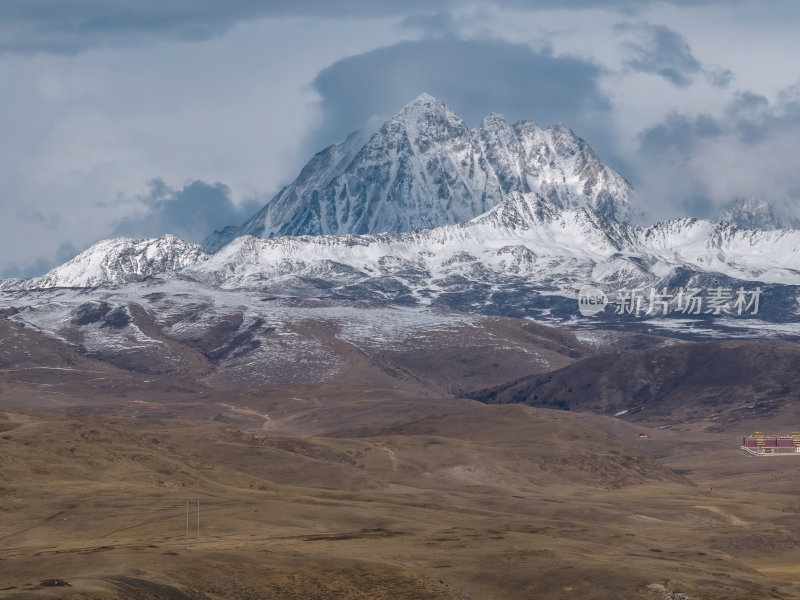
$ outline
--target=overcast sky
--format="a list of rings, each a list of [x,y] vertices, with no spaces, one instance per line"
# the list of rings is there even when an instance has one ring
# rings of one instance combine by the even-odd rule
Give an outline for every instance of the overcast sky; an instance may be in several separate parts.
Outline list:
[[[652,218],[713,215],[717,207],[735,197],[766,196],[778,207],[793,208],[800,197],[800,64],[800,4],[794,0],[752,1],[508,0],[491,3],[354,0],[157,0],[2,0],[0,12],[0,276],[38,275],[96,241],[113,235],[155,236],[170,232],[198,242],[213,229],[240,223],[294,177],[312,154],[357,128],[373,127],[425,90],[442,99],[473,127],[491,111],[548,125],[562,121],[584,137],[604,159],[632,182]]]

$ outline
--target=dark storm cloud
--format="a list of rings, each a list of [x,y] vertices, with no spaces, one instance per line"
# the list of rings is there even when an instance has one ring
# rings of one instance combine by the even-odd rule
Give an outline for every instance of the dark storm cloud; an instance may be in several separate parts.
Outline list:
[[[679,33],[665,26],[645,23],[623,24],[617,26],[618,32],[634,34],[638,40],[625,42],[625,46],[629,49],[630,55],[625,64],[635,71],[658,75],[668,80],[678,87],[685,87],[691,84],[695,75],[701,71],[701,65],[693,55],[691,49],[683,36]]]
[[[655,156],[675,152],[681,154],[688,154],[696,148],[698,141],[723,135],[725,130],[720,122],[710,115],[700,115],[695,118],[673,112],[666,120],[642,132],[639,136],[640,150],[648,155]]]
[[[766,97],[749,91],[736,94],[726,111],[725,116],[744,143],[758,143],[780,134],[800,129],[800,84],[782,90],[775,103],[771,103]]]
[[[704,74],[708,82],[712,85],[719,88],[727,88],[731,81],[733,80],[734,76],[733,72],[729,69],[725,69],[714,65],[704,67]]]
[[[19,222],[26,224],[40,225],[52,230],[57,229],[59,222],[59,215],[53,214],[46,216],[40,211],[34,208],[28,207],[17,209],[16,217]]]
[[[344,59],[323,70],[314,81],[314,87],[320,93],[324,128],[316,135],[313,144],[318,147],[343,140],[349,132],[362,126],[367,119],[376,115],[382,119],[393,114],[420,93],[427,92],[444,101],[473,128],[490,112],[502,112],[509,120],[530,119],[544,126],[562,122],[576,130],[602,153],[606,151],[608,102],[596,83],[604,71],[595,64],[581,59],[554,55],[548,51],[536,52],[526,45],[497,41],[468,41],[446,38],[401,43]]]
[[[59,245],[54,256],[48,257],[39,257],[33,261],[22,264],[13,264],[5,268],[0,274],[0,278],[27,278],[40,276],[47,272],[54,267],[60,265],[76,256],[77,252],[75,248],[71,242],[64,242]]]
[[[662,200],[666,197],[672,212],[661,213],[658,206],[649,206],[649,211],[659,218],[667,216],[688,215],[705,218],[713,218],[716,210],[702,177],[695,177],[687,167],[687,161],[697,154],[702,141],[718,139],[726,133],[725,127],[715,117],[705,114],[693,117],[673,112],[663,121],[641,132],[638,136],[640,155],[644,159],[636,173],[635,184],[645,192],[639,195],[645,203],[664,204]],[[655,192],[651,192],[647,185],[655,185]]]
[[[639,133],[640,150],[649,156],[662,157],[668,154],[688,155],[704,140],[729,136],[745,144],[757,144],[794,130],[800,129],[800,86],[793,86],[782,91],[775,102],[771,103],[766,97],[749,91],[736,93],[721,115],[702,114],[692,117],[674,112],[663,121]]]
[[[663,121],[642,131],[638,137],[641,163],[638,177],[662,186],[662,203],[685,207],[688,214],[713,217],[716,208],[738,198],[758,197],[768,200],[776,212],[790,219],[800,218],[800,174],[797,169],[796,141],[800,136],[800,86],[793,86],[782,90],[772,102],[763,96],[749,91],[737,93],[720,114],[703,114],[691,116],[675,112]]]
[[[195,181],[186,185],[181,189],[173,189],[157,178],[149,183],[149,191],[138,199],[144,204],[145,210],[140,215],[127,217],[118,222],[113,232],[113,236],[144,237],[157,237],[170,232],[188,241],[200,242],[210,233],[227,225],[237,225],[249,217],[261,207],[262,201],[251,200],[236,206],[230,198],[230,190],[221,183],[209,184],[202,181]]]
[[[191,182],[180,189],[173,189],[158,178],[148,183],[148,191],[136,199],[145,207],[141,213],[121,219],[109,234],[101,237],[117,237],[121,236],[143,238],[156,237],[169,233],[174,234],[188,241],[200,242],[215,229],[219,229],[229,224],[239,224],[248,218],[260,208],[264,201],[253,199],[235,206],[230,197],[230,190],[224,185],[219,183],[211,184],[200,181]],[[61,243],[54,255],[37,257],[26,262],[19,261],[8,264],[0,271],[0,278],[22,277],[26,278],[39,276],[73,258],[78,252],[71,242]],[[18,211],[17,217],[20,223],[30,223],[53,230],[56,225],[35,210]]]
[[[0,51],[21,52],[39,51],[72,52],[103,45],[141,43],[156,39],[204,39],[220,34],[239,22],[260,17],[309,16],[359,18],[375,16],[395,16],[438,13],[463,4],[454,0],[407,0],[401,3],[394,0],[244,0],[169,0],[140,0],[133,2],[114,0],[3,0],[0,4]],[[498,0],[491,4],[529,10],[546,9],[594,9],[601,8],[634,11],[656,0]],[[737,0],[671,0],[677,5],[718,4],[735,4]]]
[[[666,26],[647,23],[623,23],[616,26],[616,31],[621,34],[631,36],[635,39],[624,42],[624,46],[629,50],[629,56],[625,62],[626,66],[634,71],[661,76],[678,87],[686,87],[692,84],[697,75],[702,74],[711,85],[722,88],[727,87],[733,78],[733,72],[716,65],[703,65],[697,60],[684,36]]]

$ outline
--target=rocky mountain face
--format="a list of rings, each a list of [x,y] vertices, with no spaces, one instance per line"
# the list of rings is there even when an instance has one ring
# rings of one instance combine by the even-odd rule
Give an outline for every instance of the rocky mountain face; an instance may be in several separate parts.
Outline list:
[[[365,144],[359,134],[352,134],[344,143],[328,147],[314,157],[293,181],[241,227],[222,230],[206,240],[206,247],[214,252],[234,238],[247,235],[266,238],[286,236],[396,233],[466,222],[497,205],[511,193],[538,193],[557,208],[590,208],[609,219],[625,223],[637,218],[631,186],[618,174],[602,163],[587,143],[562,124],[542,130],[532,120],[510,124],[504,116],[494,113],[472,130],[442,102],[424,93],[384,124]]]
[[[797,401],[792,393],[800,384],[800,376],[794,366],[800,361],[800,345],[759,340],[724,340],[695,343],[681,343],[624,350],[617,353],[601,353],[543,376],[535,374],[470,394],[473,398],[489,403],[523,403],[533,406],[599,413],[652,424],[657,427],[684,422],[713,422],[715,428],[724,428],[726,424],[750,420],[790,409]]]
[[[0,295],[0,385],[7,367],[38,365],[40,371],[55,370],[59,377],[87,374],[86,390],[105,385],[97,367],[149,375],[164,375],[167,386],[196,390],[199,383],[220,390],[248,386],[338,382],[371,386],[395,386],[427,397],[466,388],[480,389],[497,381],[568,365],[581,355],[582,345],[568,332],[520,320],[435,310],[422,306],[390,306],[342,299],[277,297],[243,290],[223,290],[178,277],[167,279],[152,278],[122,286],[87,289],[18,290]],[[97,361],[94,366],[79,357]]]

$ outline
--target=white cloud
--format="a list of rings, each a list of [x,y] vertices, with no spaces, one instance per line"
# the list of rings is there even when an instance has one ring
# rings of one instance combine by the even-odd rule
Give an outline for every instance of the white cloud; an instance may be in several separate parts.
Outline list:
[[[395,20],[354,21],[301,18],[254,22],[237,26],[223,36],[193,43],[166,41],[147,45],[92,49],[78,54],[0,55],[0,81],[5,92],[0,98],[0,180],[4,183],[0,206],[7,218],[0,220],[0,274],[17,265],[54,262],[57,249],[65,240],[80,248],[110,234],[116,222],[140,208],[136,202],[119,202],[143,192],[147,182],[158,176],[177,189],[195,179],[224,182],[236,203],[256,195],[269,196],[294,175],[310,155],[307,138],[319,123],[318,97],[310,85],[317,73],[332,61],[410,35],[395,28]],[[20,207],[29,207],[59,221],[56,230],[14,218]]]
[[[65,241],[79,249],[112,232],[117,223],[143,209],[137,199],[146,189],[146,182],[158,177],[177,190],[195,179],[226,184],[235,204],[258,195],[264,200],[294,176],[314,150],[309,144],[321,126],[322,106],[312,83],[322,70],[344,59],[420,37],[507,41],[591,62],[599,67],[598,87],[610,104],[597,131],[608,132],[597,148],[643,191],[644,201],[667,214],[699,206],[695,192],[713,196],[712,201],[767,177],[776,196],[790,197],[795,181],[761,155],[794,155],[798,138],[777,131],[754,147],[764,152],[742,169],[742,161],[752,149],[739,138],[704,140],[695,147],[697,161],[688,166],[669,161],[656,165],[642,161],[638,134],[678,113],[691,120],[704,113],[722,122],[733,119],[726,111],[738,92],[752,90],[779,106],[778,94],[797,79],[799,4],[785,0],[767,4],[754,2],[638,2],[636,14],[622,14],[619,9],[630,2],[528,2],[412,4],[411,9],[359,0],[342,4],[314,3],[308,11],[337,18],[273,16],[293,11],[292,3],[281,3],[271,17],[252,19],[250,1],[237,2],[234,19],[208,20],[217,8],[203,3],[204,28],[168,19],[192,13],[195,3],[186,1],[165,21],[134,20],[125,34],[106,26],[93,38],[70,39],[78,53],[0,52],[0,180],[3,184],[0,200],[0,274],[16,266],[52,264]],[[682,88],[657,75],[625,69],[630,50],[616,24],[628,19],[668,28],[683,38],[692,57],[711,75],[730,69],[735,76],[726,89],[714,87],[715,77],[696,76]],[[25,21],[28,7],[46,9],[51,0],[14,0],[0,6],[0,32],[14,31],[17,40],[32,39],[26,33],[62,35],[65,29],[41,27],[56,12],[44,10],[45,21]],[[703,172],[708,182],[676,193],[674,183],[689,172],[696,183]],[[541,121],[532,99],[528,118]],[[404,20],[408,15],[434,14],[433,18]],[[442,98],[457,107],[467,98]],[[532,88],[526,80],[520,107]],[[58,42],[41,38],[40,48]],[[555,6],[582,6],[582,10],[559,9]],[[408,89],[409,100],[423,90]],[[577,133],[595,141],[576,125]],[[155,15],[166,16],[154,3]]]

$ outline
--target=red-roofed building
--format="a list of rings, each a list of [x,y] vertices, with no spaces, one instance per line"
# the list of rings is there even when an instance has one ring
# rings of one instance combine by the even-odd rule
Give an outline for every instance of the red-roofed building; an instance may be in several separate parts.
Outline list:
[[[761,432],[757,432],[751,436],[743,436],[742,448],[753,454],[762,455],[789,454],[795,454],[800,455],[800,432],[793,432],[785,436],[766,435]]]

